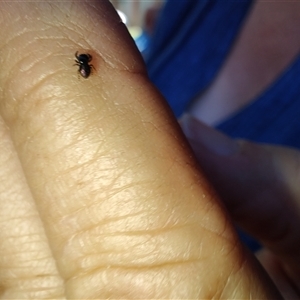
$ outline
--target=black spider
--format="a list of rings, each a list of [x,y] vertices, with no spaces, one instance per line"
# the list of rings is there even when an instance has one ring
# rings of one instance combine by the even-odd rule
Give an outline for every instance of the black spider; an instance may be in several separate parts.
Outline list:
[[[88,78],[90,75],[92,71],[92,68],[95,69],[93,65],[88,63],[90,63],[93,57],[89,54],[84,54],[86,53],[80,54],[78,56],[78,50],[75,54],[76,60],[75,59],[76,64],[75,65],[79,66],[78,73],[84,78]]]

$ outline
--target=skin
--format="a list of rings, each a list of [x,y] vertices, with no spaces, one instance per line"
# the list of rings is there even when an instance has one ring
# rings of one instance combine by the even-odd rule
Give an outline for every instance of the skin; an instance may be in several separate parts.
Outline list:
[[[125,28],[109,3],[104,1],[72,2],[0,2],[0,44],[1,54],[0,93],[0,222],[0,266],[1,298],[6,299],[34,299],[53,298],[58,299],[119,298],[244,299],[281,299],[280,294],[256,259],[240,244],[230,218],[221,202],[202,173],[177,123],[160,95],[148,80],[143,62]],[[78,80],[77,69],[74,65],[74,52],[88,49],[93,57],[92,63],[96,70],[87,80]]]
[[[207,126],[190,116],[186,114],[181,120],[182,127],[204,172],[220,195],[236,224],[255,237],[264,246],[257,256],[280,290],[285,299],[300,299],[300,237],[299,233],[300,219],[300,191],[299,187],[300,175],[299,170],[300,152],[294,149],[276,146],[260,145],[241,140],[234,140]]]

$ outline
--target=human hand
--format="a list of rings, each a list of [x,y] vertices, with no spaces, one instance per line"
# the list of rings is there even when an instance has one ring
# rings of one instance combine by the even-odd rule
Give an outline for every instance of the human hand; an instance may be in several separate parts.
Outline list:
[[[220,195],[235,222],[244,229],[259,240],[265,247],[258,253],[258,257],[281,292],[285,299],[300,299],[300,235],[299,231],[300,225],[300,191],[299,187],[300,177],[299,169],[300,159],[300,152],[294,149],[276,146],[255,144],[250,142],[231,139],[198,121],[189,115],[185,115],[180,121],[183,129],[191,144],[202,168]]]
[[[104,1],[30,2],[1,2],[0,44],[1,48],[0,101],[0,207],[0,250],[1,298],[25,299],[55,298],[69,299],[108,298],[133,298],[240,299],[244,298],[267,299],[281,298],[275,288],[258,264],[239,242],[230,220],[211,188],[199,171],[183,136],[162,98],[148,81],[142,60],[125,28],[108,2]],[[76,51],[92,55],[93,72],[87,80],[79,76],[74,61]]]

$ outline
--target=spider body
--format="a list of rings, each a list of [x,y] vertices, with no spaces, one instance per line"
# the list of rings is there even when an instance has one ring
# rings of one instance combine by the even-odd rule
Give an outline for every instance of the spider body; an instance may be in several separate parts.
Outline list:
[[[90,63],[92,59],[92,56],[89,54],[84,54],[86,53],[80,54],[78,56],[78,50],[75,54],[76,59],[75,61],[75,65],[77,65],[79,67],[78,72],[83,78],[88,78],[92,72],[92,68],[94,68],[95,67],[91,64]]]

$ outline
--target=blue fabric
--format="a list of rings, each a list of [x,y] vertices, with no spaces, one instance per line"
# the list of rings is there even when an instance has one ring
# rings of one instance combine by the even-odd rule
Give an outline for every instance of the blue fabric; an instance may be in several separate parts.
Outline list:
[[[177,118],[186,110],[192,100],[212,82],[225,60],[254,1],[250,0],[168,0],[161,14],[156,31],[146,54],[146,61],[150,78],[166,98]],[[255,99],[246,107],[216,127],[220,130],[232,137],[244,138],[259,142],[278,144],[300,148],[300,54],[269,88]]]
[[[217,126],[218,129],[233,137],[239,138],[243,138],[259,142],[274,144],[279,144],[293,147],[300,148],[300,56],[298,56],[284,73],[263,93],[245,108],[227,120]]]
[[[168,0],[162,12],[157,25],[157,29],[150,43],[149,48],[145,55],[145,58],[150,78],[162,93],[168,101],[173,111],[178,118],[186,108],[192,98],[193,98],[211,82],[220,68],[234,41],[244,19],[252,3],[252,0],[239,1],[221,0]]]

